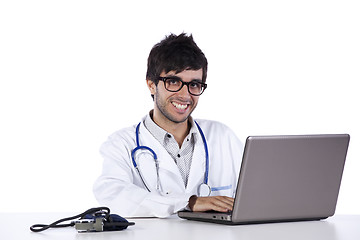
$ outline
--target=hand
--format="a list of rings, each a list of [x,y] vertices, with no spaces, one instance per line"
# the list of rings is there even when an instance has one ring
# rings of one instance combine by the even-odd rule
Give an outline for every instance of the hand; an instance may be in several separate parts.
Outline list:
[[[233,210],[234,198],[229,197],[225,196],[218,196],[202,197],[198,197],[194,195],[194,196],[190,197],[189,202],[189,208],[193,211],[206,211],[213,210],[221,212],[227,212]]]

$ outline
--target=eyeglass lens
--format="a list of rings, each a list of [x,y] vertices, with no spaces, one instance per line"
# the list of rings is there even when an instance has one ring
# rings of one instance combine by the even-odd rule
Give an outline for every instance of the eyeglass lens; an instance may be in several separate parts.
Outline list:
[[[200,95],[204,91],[204,87],[202,83],[196,81],[188,82],[184,82],[179,79],[173,78],[168,78],[164,80],[165,84],[165,88],[169,91],[176,92],[180,90],[183,86],[183,85],[187,85],[189,93],[193,94],[194,95]]]

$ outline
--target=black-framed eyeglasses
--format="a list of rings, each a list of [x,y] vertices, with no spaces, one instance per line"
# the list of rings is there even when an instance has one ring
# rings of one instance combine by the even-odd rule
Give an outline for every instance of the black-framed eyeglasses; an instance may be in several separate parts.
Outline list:
[[[170,77],[158,77],[158,80],[160,80],[164,82],[165,89],[171,92],[177,92],[181,90],[184,85],[186,85],[188,89],[188,91],[191,95],[198,96],[202,94],[208,85],[197,80],[194,80],[190,82],[186,82],[182,81],[179,77],[172,76]]]

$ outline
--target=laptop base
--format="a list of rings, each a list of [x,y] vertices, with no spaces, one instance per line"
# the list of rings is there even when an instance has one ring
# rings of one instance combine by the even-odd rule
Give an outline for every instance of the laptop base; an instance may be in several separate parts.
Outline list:
[[[178,216],[183,219],[197,221],[213,223],[228,225],[242,225],[259,224],[280,223],[293,222],[314,221],[318,221],[323,220],[329,218],[327,217],[305,218],[295,219],[289,219],[269,220],[262,220],[250,221],[232,222],[234,221],[218,218],[219,219],[213,218],[197,218],[193,216],[185,216],[186,211],[182,212],[178,212]]]

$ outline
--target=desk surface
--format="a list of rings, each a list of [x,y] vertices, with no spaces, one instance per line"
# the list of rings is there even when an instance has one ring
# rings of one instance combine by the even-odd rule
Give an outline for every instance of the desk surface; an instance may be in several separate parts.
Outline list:
[[[230,226],[217,224],[191,221],[180,219],[176,216],[165,219],[147,218],[149,219],[129,219],[137,224],[123,231],[113,232],[83,233],[77,233],[76,229],[71,227],[59,229],[49,229],[40,233],[34,233],[29,230],[29,227],[34,224],[41,223],[48,224],[62,218],[72,216],[72,214],[56,213],[0,213],[0,239],[44,239],[48,240],[57,239],[82,239],[86,240],[99,239],[105,239],[109,240],[116,239],[157,239],[155,240],[169,239],[173,240],[182,239],[224,239],[228,240],[235,239],[274,239],[279,240],[284,239],[301,240],[305,239],[309,240],[313,239],[342,240],[360,240],[360,215],[342,215],[331,217],[325,220],[319,221],[259,224]]]

